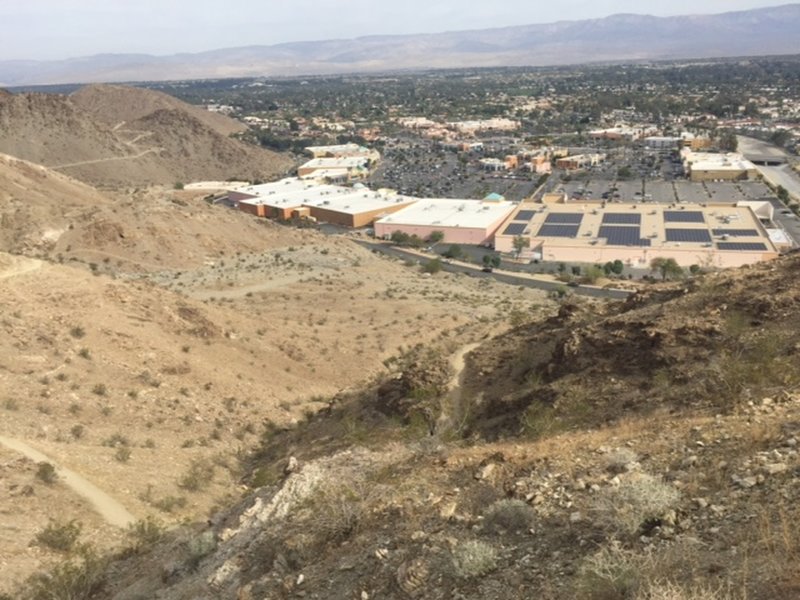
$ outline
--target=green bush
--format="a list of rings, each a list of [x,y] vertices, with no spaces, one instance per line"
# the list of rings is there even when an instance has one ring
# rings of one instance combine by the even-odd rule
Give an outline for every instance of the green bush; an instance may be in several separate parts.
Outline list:
[[[528,504],[521,500],[517,499],[504,499],[495,502],[489,507],[484,516],[484,524],[485,528],[491,531],[496,531],[503,530],[511,532],[522,531],[528,530],[532,525],[535,515],[533,510]]]
[[[51,520],[45,528],[36,535],[36,543],[52,550],[63,552],[68,552],[74,548],[81,533],[82,525],[74,519],[66,523],[61,523]]]
[[[29,600],[88,600],[95,597],[102,587],[104,580],[105,563],[89,550],[84,550],[79,557],[60,564],[48,572],[37,573],[28,580]]]
[[[477,540],[463,543],[456,547],[452,554],[453,566],[455,572],[458,577],[465,578],[471,578],[483,576],[496,569],[498,561],[498,556],[496,551],[490,544]]]
[[[58,478],[55,467],[51,464],[47,462],[39,462],[37,468],[36,477],[41,481],[47,484],[52,484],[56,482]]]

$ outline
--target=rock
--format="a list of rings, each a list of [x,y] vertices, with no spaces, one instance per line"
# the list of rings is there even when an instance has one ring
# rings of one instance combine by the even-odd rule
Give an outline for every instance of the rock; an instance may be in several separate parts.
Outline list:
[[[498,466],[494,463],[489,463],[478,469],[474,476],[476,480],[486,480],[491,478]]]
[[[741,487],[748,489],[756,486],[758,482],[756,477],[746,477],[742,478],[737,478],[736,483]]]
[[[299,574],[296,581],[296,585],[299,586],[303,584],[305,580],[305,578],[303,574],[301,574],[303,573]]]
[[[414,541],[419,541],[423,540],[427,538],[427,534],[423,531],[418,530],[412,533],[411,538]]]
[[[772,464],[768,464],[764,466],[764,472],[769,475],[776,475],[788,471],[788,465],[784,463],[774,463]]]
[[[422,560],[418,559],[410,563],[403,563],[398,569],[396,576],[396,580],[400,588],[411,597],[414,598],[421,596],[425,591],[429,574],[429,570],[426,564]]]
[[[457,502],[449,502],[442,505],[439,512],[440,517],[444,519],[450,519],[455,515],[457,507]]]
[[[384,560],[388,557],[389,553],[388,549],[383,548],[375,551],[375,556],[380,560]]]
[[[288,475],[296,471],[299,465],[298,461],[295,456],[291,456],[288,460],[286,467],[284,469],[284,473]]]
[[[362,591],[360,596],[361,598],[361,600],[369,600],[369,596],[368,592],[364,591]]]
[[[695,498],[694,500],[697,506],[702,509],[706,508],[709,504],[707,500],[704,498]]]
[[[573,524],[581,522],[583,518],[582,514],[579,512],[574,512],[570,514],[569,519],[570,523],[574,523]]]

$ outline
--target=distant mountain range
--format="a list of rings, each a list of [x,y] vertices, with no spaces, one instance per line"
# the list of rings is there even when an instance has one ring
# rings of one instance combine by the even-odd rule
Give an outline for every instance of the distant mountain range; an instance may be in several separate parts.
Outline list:
[[[563,65],[590,62],[656,60],[787,54],[800,54],[800,3],[712,15],[665,17],[629,14],[618,14],[607,18],[422,35],[369,36],[355,39],[291,43],[223,49],[200,53],[163,56],[122,54],[102,55],[54,61],[0,61],[0,85],[8,87],[25,85],[263,76],[268,75],[301,75],[388,71],[401,69]]]

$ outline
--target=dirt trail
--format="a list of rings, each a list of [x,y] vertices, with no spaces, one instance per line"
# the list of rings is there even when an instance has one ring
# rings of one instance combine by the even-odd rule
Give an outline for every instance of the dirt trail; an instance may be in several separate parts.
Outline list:
[[[42,265],[42,261],[35,259],[31,259],[15,257],[9,257],[11,260],[11,264],[5,268],[0,263],[0,280],[10,278],[39,270]]]
[[[47,167],[54,170],[55,170],[107,162],[134,160],[141,158],[148,154],[154,153],[157,154],[164,149],[155,147],[142,151],[135,155],[97,159]]]
[[[124,528],[134,523],[137,519],[119,502],[76,473],[58,465],[50,458],[19,440],[0,436],[0,444],[37,462],[47,462],[54,465],[60,481],[61,481],[76,493],[86,499],[107,523],[117,527]]]
[[[450,358],[450,364],[453,371],[453,376],[448,384],[448,393],[443,403],[441,412],[436,424],[436,432],[440,433],[456,426],[461,417],[462,409],[461,403],[462,397],[462,386],[465,369],[465,356],[470,352],[479,347],[481,343],[473,343],[462,347],[454,354]]]

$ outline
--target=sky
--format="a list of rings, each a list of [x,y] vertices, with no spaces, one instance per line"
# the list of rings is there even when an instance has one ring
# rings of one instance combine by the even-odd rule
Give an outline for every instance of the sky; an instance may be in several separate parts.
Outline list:
[[[671,15],[726,12],[790,3],[782,0],[672,0],[668,2],[632,0],[506,0],[500,3],[480,0],[404,0],[389,2],[373,0],[0,0],[0,60],[33,59],[39,60],[60,59],[107,53],[140,53],[162,55],[244,46],[389,34],[426,33],[596,18],[624,12],[664,16]]]

